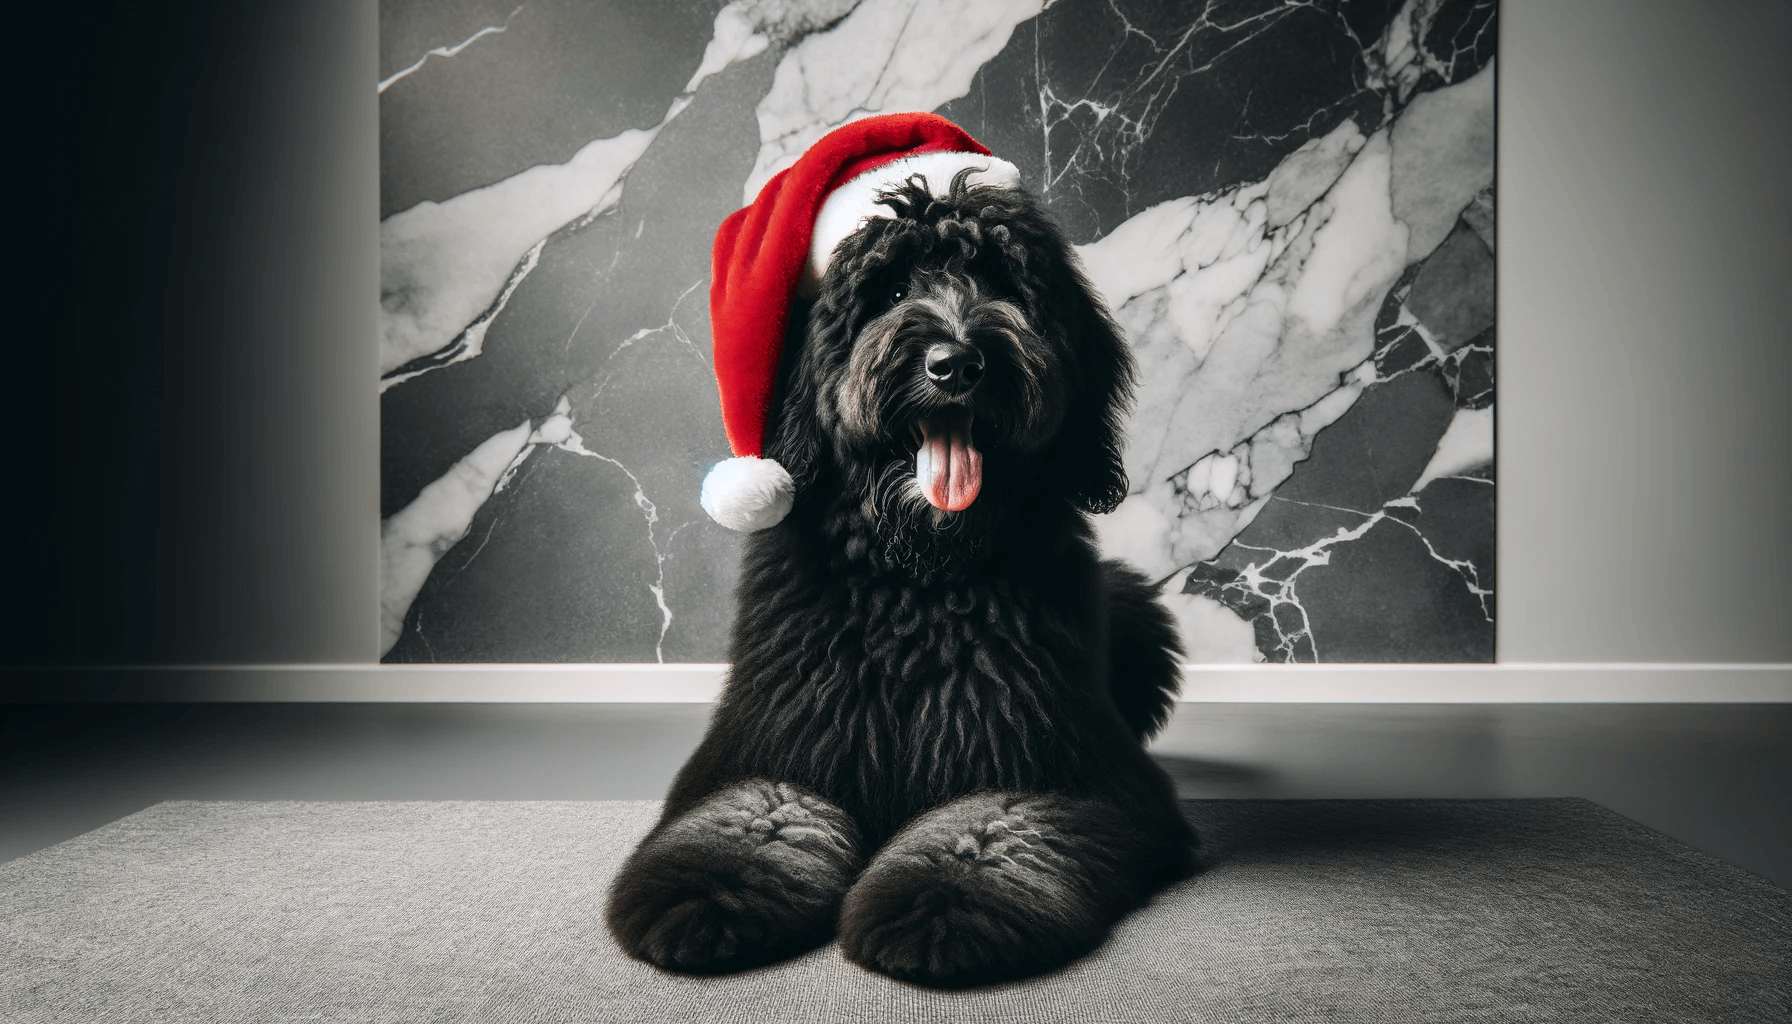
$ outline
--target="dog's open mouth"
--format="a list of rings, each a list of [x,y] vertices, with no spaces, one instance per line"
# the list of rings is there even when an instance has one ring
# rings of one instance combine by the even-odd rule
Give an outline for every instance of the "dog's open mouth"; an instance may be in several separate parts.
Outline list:
[[[927,501],[940,510],[955,512],[968,508],[977,498],[981,485],[982,457],[971,441],[971,417],[968,411],[950,411],[919,419],[914,426],[918,448],[915,455],[916,478]]]

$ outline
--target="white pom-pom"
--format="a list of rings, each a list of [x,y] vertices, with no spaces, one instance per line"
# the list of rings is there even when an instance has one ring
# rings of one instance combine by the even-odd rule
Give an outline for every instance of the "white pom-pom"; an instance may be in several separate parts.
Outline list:
[[[776,525],[788,514],[794,504],[794,482],[786,470],[776,461],[752,456],[743,456],[722,461],[712,468],[703,481],[700,494],[700,504],[715,521],[727,528],[742,532],[754,532]]]

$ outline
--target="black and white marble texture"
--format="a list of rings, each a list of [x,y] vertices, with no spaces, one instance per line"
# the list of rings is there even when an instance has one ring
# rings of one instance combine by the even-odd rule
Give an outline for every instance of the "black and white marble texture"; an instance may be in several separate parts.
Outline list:
[[[1127,450],[1131,495],[1097,526],[1105,549],[1164,580],[1194,661],[1489,661],[1494,655],[1494,0],[1055,0],[501,0],[381,0],[382,645],[386,661],[722,661],[741,537],[713,524],[696,504],[702,474],[727,454],[710,368],[707,299],[710,242],[717,224],[826,131],[857,116],[909,110],[939,111],[1014,164],[1067,228],[1137,353],[1142,383]]]

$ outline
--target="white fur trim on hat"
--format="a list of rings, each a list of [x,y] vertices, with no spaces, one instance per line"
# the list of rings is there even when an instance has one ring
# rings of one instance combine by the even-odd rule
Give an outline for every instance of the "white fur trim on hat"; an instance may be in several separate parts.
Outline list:
[[[878,192],[891,191],[917,172],[925,176],[931,193],[944,199],[957,172],[968,167],[979,169],[970,179],[970,183],[1015,188],[1021,181],[1016,166],[999,158],[972,153],[935,151],[904,157],[853,178],[830,193],[816,216],[808,260],[798,290],[807,298],[815,297],[835,247],[872,217],[893,218],[893,210],[876,202]]]
[[[700,491],[700,504],[713,519],[724,527],[741,532],[754,532],[776,525],[788,514],[794,504],[794,482],[786,470],[776,461],[752,456],[742,456],[721,461],[706,474]]]

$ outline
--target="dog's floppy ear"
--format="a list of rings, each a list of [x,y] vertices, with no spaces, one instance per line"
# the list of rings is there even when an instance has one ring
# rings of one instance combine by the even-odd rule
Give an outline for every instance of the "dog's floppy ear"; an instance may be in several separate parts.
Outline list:
[[[1136,373],[1131,351],[1105,305],[1084,276],[1074,250],[1062,240],[1054,239],[1060,252],[1044,273],[1048,279],[1042,295],[1064,333],[1071,364],[1066,368],[1073,385],[1065,420],[1045,457],[1053,477],[1078,507],[1089,513],[1109,513],[1125,499],[1129,485],[1123,462],[1123,421],[1131,405]]]
[[[859,231],[839,243],[813,303],[800,295],[794,298],[781,360],[778,386],[766,442],[767,455],[778,460],[791,475],[799,494],[835,463],[839,409],[822,382],[832,379],[853,347],[852,340],[866,313],[862,290],[871,266],[887,260],[889,247],[902,239],[901,233],[889,229],[898,222],[879,219],[877,230]]]
[[[805,364],[812,356],[804,339],[815,307],[798,296],[793,300],[780,362],[771,418],[766,434],[765,455],[781,464],[791,476],[798,496],[813,483],[825,460],[826,441],[816,417],[816,391],[813,374]]]

